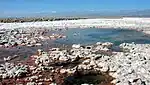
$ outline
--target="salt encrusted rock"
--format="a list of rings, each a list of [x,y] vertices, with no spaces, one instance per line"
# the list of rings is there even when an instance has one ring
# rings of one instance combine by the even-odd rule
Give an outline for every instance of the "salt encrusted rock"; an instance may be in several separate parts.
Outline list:
[[[18,85],[24,85],[22,84],[15,84]]]
[[[44,69],[42,66],[40,66],[34,70],[33,69],[31,74],[34,74],[39,73],[45,70]]]
[[[18,66],[13,64],[7,63],[6,63],[3,65],[2,66],[0,70],[1,71],[3,72],[0,74],[2,77],[3,78],[7,78],[20,77],[25,76],[28,71],[28,66],[23,66],[25,65]]]
[[[47,54],[42,54],[42,56],[39,56],[43,58],[40,58],[40,63],[41,61],[43,65],[48,65],[50,62],[50,60]]]
[[[83,72],[83,74],[87,74],[91,72],[101,72],[101,71],[105,72],[110,71],[110,75],[115,78],[112,82],[113,83],[114,83],[117,85],[143,85],[149,85],[150,83],[150,71],[149,73],[150,67],[150,61],[149,63],[150,55],[150,45],[148,44],[138,44],[130,43],[132,44],[126,43],[124,43],[120,45],[120,49],[121,47],[123,50],[123,52],[117,52],[113,55],[105,55],[98,52],[102,50],[106,52],[105,48],[109,50],[112,44],[111,43],[107,43],[103,44],[104,43],[97,43],[99,44],[93,46],[89,46],[81,47],[83,46],[74,47],[70,50],[69,51],[63,50],[52,49],[48,52],[39,51],[38,55],[35,58],[35,63],[39,65],[39,67],[37,68],[33,68],[32,74],[36,74],[45,70],[45,69],[50,71],[52,72],[56,72],[55,67],[51,66],[56,63],[56,64],[59,63],[61,67],[58,71],[59,72],[63,74],[66,73],[72,74],[76,72],[76,71]],[[8,64],[6,65],[2,65],[0,68],[0,74],[1,74],[3,78],[12,77],[14,76],[11,76],[15,73],[16,74],[18,70],[17,71],[13,69],[19,68],[12,65],[12,66]],[[68,68],[64,68],[62,63],[69,64],[73,62],[77,62],[78,61],[82,61],[79,63],[74,67]],[[19,70],[19,72],[24,72],[24,70]],[[8,71],[12,70],[11,71],[11,72]],[[5,66],[6,68],[3,67]]]
[[[94,85],[92,84],[80,84],[83,85]]]
[[[96,70],[107,71],[108,69],[108,65],[99,66],[96,64],[99,64],[95,62],[98,60],[94,60],[97,58],[95,56],[100,54],[93,54],[92,51],[93,51],[95,47],[91,46],[86,46],[85,48],[79,45],[74,45],[72,49],[71,49],[69,54],[66,50],[55,50],[51,49],[50,52],[50,53],[46,58],[47,60],[49,57],[49,61],[50,59],[53,63],[54,61],[61,62],[68,62],[68,60],[72,60],[70,61],[73,62],[78,58],[90,58],[88,59],[83,60],[82,64],[78,65],[78,68],[76,69],[81,70],[86,70],[93,69],[93,71]],[[37,64],[42,63],[40,64],[45,66],[44,62],[39,61],[44,58],[45,59],[45,55],[44,57],[42,52],[40,52],[41,55],[36,59],[35,63]],[[74,73],[76,70],[75,69],[73,70],[61,69],[60,72],[63,73],[67,72],[70,73]],[[104,57],[106,58],[104,60],[110,59],[108,57]],[[108,43],[107,43],[103,45],[108,45]],[[107,48],[106,46],[105,48]]]
[[[110,42],[104,42],[106,43],[102,43],[102,46],[108,47],[108,48],[112,46],[114,44]]]
[[[38,85],[43,85],[43,83],[41,82],[39,82]]]
[[[120,47],[126,52],[121,54],[119,53],[118,52],[116,56],[115,54],[116,59],[115,59],[114,63],[118,63],[114,67],[119,69],[113,69],[110,65],[110,72],[111,70],[113,71],[117,71],[113,74],[111,74],[113,77],[118,78],[116,79],[120,81],[116,83],[118,84],[116,85],[122,85],[123,83],[127,85],[150,85],[148,83],[149,78],[148,77],[150,76],[150,72],[148,70],[149,66],[147,61],[149,60],[146,60],[150,58],[148,58],[148,54],[149,56],[150,54],[148,51],[150,50],[150,46],[147,44],[138,44],[130,43],[132,44],[126,43],[121,44]],[[136,84],[136,79],[139,82],[137,83]],[[127,83],[128,82],[130,83]]]
[[[68,56],[60,56],[59,59],[59,61],[66,61],[70,59]]]
[[[82,62],[82,63],[86,65],[90,64],[91,60],[89,59],[86,60]]]
[[[48,54],[43,52],[35,61],[36,64],[41,65],[49,65],[49,64],[51,61]]]
[[[76,48],[76,49],[80,48],[81,45],[79,44],[74,44],[73,43],[72,48]]]
[[[72,74],[76,72],[76,67],[72,68],[66,69],[61,69],[60,72],[61,73],[63,74],[66,73]]]
[[[58,85],[55,83],[50,83],[52,84],[48,84],[51,85]]]
[[[60,72],[61,73],[63,74],[66,73],[66,69],[61,69]]]
[[[102,42],[97,42],[96,45],[102,45]]]
[[[33,76],[29,77],[29,79],[30,81],[35,80],[39,79],[38,78],[38,76]]]
[[[13,46],[22,45],[31,46],[29,47],[34,46],[39,46],[43,44],[39,43],[40,42],[44,40],[51,39],[47,36],[49,35],[45,36],[41,33],[39,32],[45,32],[45,30],[41,30],[38,28],[34,29],[36,28],[24,28],[26,29],[22,28],[18,28],[20,29],[8,29],[4,31],[6,32],[0,35],[3,37],[0,37],[0,45],[3,45],[5,47]],[[54,38],[61,38],[63,37],[59,37],[57,36]],[[47,31],[49,31],[48,28]],[[59,36],[61,36],[60,34]]]
[[[9,61],[20,56],[16,55],[13,55],[13,56],[4,57],[4,61]]]
[[[34,82],[29,82],[25,85],[38,85]]]
[[[41,46],[43,44],[39,43],[34,44],[37,46]]]

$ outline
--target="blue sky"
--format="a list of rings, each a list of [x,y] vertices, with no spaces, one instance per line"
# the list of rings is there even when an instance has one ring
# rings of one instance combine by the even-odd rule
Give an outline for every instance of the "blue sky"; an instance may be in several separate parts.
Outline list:
[[[70,12],[84,12],[90,11],[88,12],[103,11],[111,11],[128,10],[134,10],[139,9],[137,10],[144,9],[150,9],[150,0],[0,0],[0,16],[13,16],[26,15],[41,13],[53,13]]]

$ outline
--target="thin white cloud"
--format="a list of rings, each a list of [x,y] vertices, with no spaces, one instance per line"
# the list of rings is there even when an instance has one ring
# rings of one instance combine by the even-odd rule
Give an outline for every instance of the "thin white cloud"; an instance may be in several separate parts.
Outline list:
[[[51,13],[58,13],[55,11],[51,11]]]
[[[90,10],[88,11],[92,11],[92,12],[96,10]]]

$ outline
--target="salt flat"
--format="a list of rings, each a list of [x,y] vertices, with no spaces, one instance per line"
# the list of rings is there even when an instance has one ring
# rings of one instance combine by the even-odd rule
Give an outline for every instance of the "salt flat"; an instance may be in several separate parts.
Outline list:
[[[95,26],[101,28],[99,27],[104,27],[109,28],[107,27],[116,28],[120,27],[123,28],[146,28],[150,27],[150,18],[124,18],[112,19],[99,18],[95,19],[85,19],[75,20],[71,20],[55,21],[47,21],[37,22],[33,22],[17,23],[0,23],[0,27],[1,29],[4,28],[11,29],[15,28],[28,27],[45,27],[60,28],[68,27],[70,28],[85,27],[91,27]]]
[[[109,75],[115,78],[112,82],[113,84],[120,85],[150,85],[150,68],[149,70],[150,64],[150,52],[149,54],[150,48],[150,44],[146,44],[126,43],[119,44],[118,48],[122,50],[118,51],[112,50],[114,43],[109,42],[101,43],[103,42],[99,42],[95,41],[98,43],[92,45],[84,46],[83,46],[79,44],[73,44],[71,49],[68,50],[70,51],[64,50],[59,50],[60,46],[59,48],[54,48],[50,49],[47,51],[41,50],[50,45],[46,45],[41,49],[36,50],[38,51],[37,55],[28,56],[27,55],[28,59],[20,64],[7,63],[1,64],[0,73],[2,79],[6,79],[9,84],[9,80],[10,78],[12,82],[12,78],[18,78],[18,81],[20,76],[26,78],[21,80],[29,81],[26,85],[31,85],[31,83],[35,83],[37,82],[32,82],[33,79],[37,79],[37,81],[42,81],[40,80],[44,77],[45,78],[44,74],[47,70],[48,79],[44,79],[44,81],[52,83],[54,81],[58,80],[60,81],[60,75],[65,77],[67,77],[63,75],[67,73],[70,75],[70,74],[74,75],[76,71],[77,72],[80,72],[84,74],[84,75],[93,72],[97,74],[104,72],[105,73],[109,71]],[[0,23],[0,29],[8,29],[23,28],[26,30],[31,27],[38,28],[46,28],[53,29],[57,28],[62,29],[69,28],[90,28],[93,30],[94,28],[105,28],[128,29],[132,29],[142,31],[149,33],[150,22],[150,18],[122,18],[118,19],[85,19],[75,20],[53,21],[34,22],[16,23]],[[144,41],[149,39],[149,37],[147,37],[147,38],[143,35],[140,36],[140,33],[137,34],[137,36],[135,32],[130,33],[135,35],[135,36],[131,35],[126,32],[125,35],[128,34],[127,38],[132,37],[136,41]],[[72,63],[77,60],[79,56],[79,59],[83,59],[81,63],[76,65],[72,67],[70,67]],[[9,41],[9,36],[1,40],[8,40],[8,42],[4,41],[5,43],[10,42],[14,42],[16,38],[13,38]],[[114,37],[116,38],[108,37],[114,40],[126,38],[123,34],[123,38],[119,35],[119,38]],[[10,57],[9,56],[3,59],[6,61],[12,60],[10,59],[15,57],[12,57],[14,56]],[[96,29],[96,32],[104,32],[107,37],[109,33],[112,34],[109,32],[103,31],[99,31]],[[21,74],[29,74],[34,74],[32,75],[27,78],[23,75]],[[17,32],[13,31],[10,31],[14,33],[8,35],[14,36],[15,37]],[[81,35],[79,39],[75,41],[81,41]],[[42,74],[42,77],[40,77],[39,72],[43,73]],[[108,29],[106,30],[108,30],[114,33],[115,32]],[[67,64],[68,66],[67,68],[66,66],[62,64]],[[88,32],[84,29],[84,33]],[[31,32],[35,32],[37,31],[33,31],[29,30]],[[21,35],[23,33],[17,33]],[[26,54],[29,54],[28,50]],[[55,69],[55,66],[59,67]],[[140,37],[141,38],[136,38],[138,36]],[[28,67],[29,69],[30,72],[28,72]],[[68,29],[71,30],[75,30],[73,29]],[[91,29],[89,32],[92,32]],[[143,38],[146,38],[146,39],[143,40]],[[74,33],[68,32],[72,34]],[[101,35],[97,35],[95,36],[99,36]],[[57,62],[59,65],[57,66]],[[78,31],[83,30],[81,29]],[[4,33],[6,33],[5,30]],[[92,40],[92,38],[89,39]],[[101,33],[96,33],[99,34]],[[54,66],[52,65],[55,64]]]

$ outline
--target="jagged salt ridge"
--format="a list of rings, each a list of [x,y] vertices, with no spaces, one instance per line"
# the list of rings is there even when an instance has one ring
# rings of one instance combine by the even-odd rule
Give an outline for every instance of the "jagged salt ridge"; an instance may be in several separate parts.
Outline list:
[[[131,43],[133,44],[124,43],[119,46],[126,52],[121,52],[119,53],[118,51],[117,55],[115,55],[112,59],[111,57],[111,62],[107,62],[109,63],[110,71],[115,71],[115,73],[110,73],[110,74],[117,79],[112,82],[118,83],[115,85],[150,85],[150,55],[149,50],[150,52],[150,44],[137,44]]]
[[[132,44],[124,43],[119,46],[123,49],[123,52],[114,52],[113,51],[114,55],[111,55],[95,54],[92,52],[101,50],[108,51],[110,50],[107,48],[109,50],[102,49],[104,48],[102,44],[95,47],[90,47],[93,49],[84,49],[82,48],[78,45],[73,45],[74,48],[72,49],[73,53],[70,55],[63,51],[57,51],[58,53],[55,54],[55,57],[51,55],[48,56],[44,54],[43,57],[38,57],[35,63],[41,65],[48,65],[48,63],[53,62],[53,59],[63,62],[65,62],[70,59],[73,60],[77,58],[78,55],[78,57],[87,58],[82,63],[73,68],[65,69],[61,69],[60,72],[63,73],[67,72],[69,73],[73,73],[77,71],[77,70],[84,73],[85,74],[87,74],[92,71],[98,72],[103,71],[101,72],[105,72],[109,71],[110,73],[109,74],[115,78],[112,82],[113,83],[117,85],[150,85],[150,52],[149,54],[150,48],[150,44],[138,44],[130,43]],[[42,62],[44,63],[39,64],[38,61]],[[106,45],[112,45],[108,43],[107,43]],[[55,52],[57,52],[56,51],[52,51]],[[98,42],[97,44],[99,44]]]
[[[114,43],[105,42],[107,43],[102,43],[98,42],[97,44],[89,46],[84,47],[79,44],[77,45],[73,45],[71,50],[67,51],[68,50],[61,50],[58,48],[54,48],[52,49],[48,52],[43,52],[40,50],[38,50],[40,54],[31,56],[35,58],[35,64],[39,66],[37,67],[29,66],[30,70],[33,69],[31,72],[34,74],[40,71],[43,67],[46,68],[52,72],[57,70],[57,68],[53,67],[52,63],[59,63],[59,64],[62,68],[58,71],[62,74],[66,73],[73,74],[77,71],[87,74],[93,72],[99,73],[100,72],[105,72],[109,71],[111,76],[115,78],[112,82],[113,83],[117,85],[150,85],[150,44],[144,44],[124,43],[120,45],[120,48],[124,50],[121,52],[114,52],[110,51],[112,50],[110,49],[113,44]],[[21,76],[21,74],[26,74],[27,72],[28,66],[20,65],[22,66],[16,66],[12,64],[7,64],[7,63],[3,65],[2,64],[0,70],[2,78],[11,77]],[[83,59],[83,61],[79,64],[75,65],[74,67],[64,68],[63,67],[63,63],[71,62],[75,62],[74,61],[79,58]],[[107,52],[112,52],[113,55],[107,55],[100,53],[98,53],[102,51]],[[19,70],[17,69],[20,68]]]

